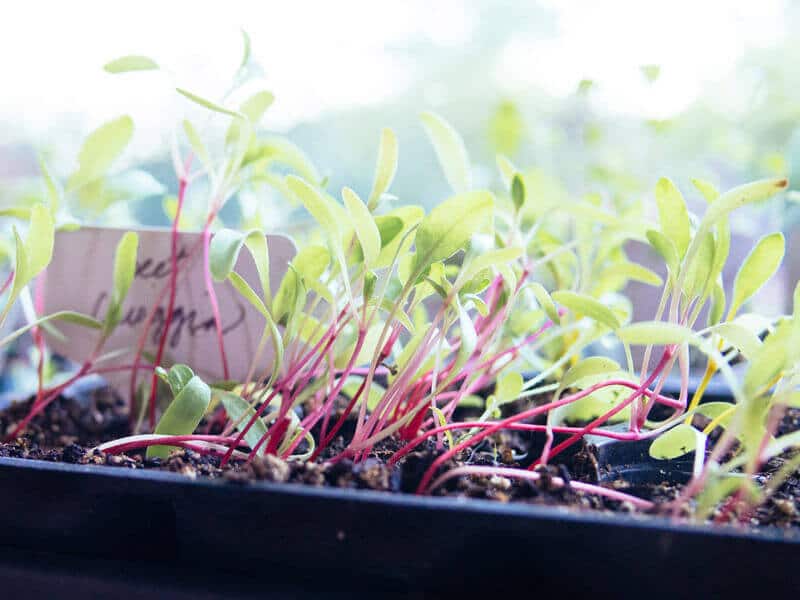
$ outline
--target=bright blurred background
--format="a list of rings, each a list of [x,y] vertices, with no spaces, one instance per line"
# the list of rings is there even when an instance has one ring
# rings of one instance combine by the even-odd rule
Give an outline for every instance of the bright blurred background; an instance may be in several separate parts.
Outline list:
[[[266,128],[285,134],[306,151],[335,191],[345,184],[364,191],[370,186],[380,130],[388,125],[398,133],[401,165],[392,190],[403,201],[430,205],[448,195],[446,183],[417,118],[420,111],[431,108],[447,118],[463,135],[475,167],[475,185],[497,185],[496,155],[501,152],[525,169],[530,196],[568,197],[593,192],[628,198],[647,198],[659,176],[671,176],[695,208],[703,204],[688,179],[701,176],[723,188],[774,174],[800,175],[800,105],[793,96],[800,87],[800,45],[792,34],[800,23],[800,5],[780,0],[699,2],[459,0],[272,2],[214,1],[67,2],[31,0],[5,6],[0,32],[4,85],[0,100],[0,191],[5,205],[40,188],[36,155],[41,152],[58,175],[71,173],[82,138],[102,122],[125,112],[133,117],[137,130],[123,162],[143,166],[174,194],[168,145],[175,124],[187,115],[201,119],[203,111],[173,92],[175,84],[214,99],[222,96],[241,57],[241,27],[249,33],[260,82],[277,96],[264,121]],[[786,231],[788,259],[782,272],[759,297],[759,309],[768,314],[786,310],[790,287],[800,276],[800,261],[791,259],[800,242],[791,234],[798,216],[789,194],[778,202],[736,216],[734,249],[741,258],[751,247],[747,241],[768,228]],[[141,193],[107,213],[115,224],[166,224],[158,187],[144,184]],[[100,68],[109,60],[128,53],[153,56],[166,70],[114,77]],[[274,200],[275,226],[282,226],[290,213]]]

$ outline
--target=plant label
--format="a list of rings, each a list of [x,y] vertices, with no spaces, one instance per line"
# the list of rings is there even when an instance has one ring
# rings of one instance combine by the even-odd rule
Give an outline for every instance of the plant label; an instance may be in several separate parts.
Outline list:
[[[46,272],[43,315],[63,310],[78,311],[102,320],[108,306],[111,290],[114,251],[125,230],[111,228],[85,227],[75,231],[59,232],[56,237],[53,259]],[[119,352],[114,358],[96,367],[131,366],[138,347],[143,344],[145,355],[154,356],[164,329],[170,294],[172,234],[167,230],[140,229],[137,263],[134,279],[123,307],[121,322],[103,347],[102,353]],[[198,233],[179,233],[177,255],[179,264],[175,299],[162,362],[165,367],[175,363],[186,363],[209,382],[223,379],[224,373],[212,308],[206,288],[202,236]],[[219,305],[224,343],[231,379],[245,380],[265,326],[264,318],[227,282],[213,283]],[[65,336],[62,340],[50,334],[49,346],[56,352],[80,364],[91,354],[97,343],[100,332],[71,323],[56,322],[55,327]],[[296,251],[293,241],[283,235],[267,235],[270,263],[270,280],[272,291],[276,291]],[[255,264],[249,253],[242,250],[235,269],[259,295],[261,290]],[[110,383],[127,395],[130,369],[104,373]],[[260,354],[255,376],[268,373],[273,357],[271,344],[267,343]],[[147,370],[140,370],[139,381],[146,380]]]

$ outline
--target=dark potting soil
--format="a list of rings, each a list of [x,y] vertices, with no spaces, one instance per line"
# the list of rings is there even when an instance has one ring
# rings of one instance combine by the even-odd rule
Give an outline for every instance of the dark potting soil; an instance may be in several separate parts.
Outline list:
[[[93,449],[97,444],[130,434],[126,403],[106,388],[98,388],[81,397],[60,397],[34,418],[20,437],[9,443],[0,443],[0,457],[24,458],[60,462],[170,471],[192,478],[218,479],[234,484],[246,484],[253,481],[289,482],[310,485],[404,493],[413,493],[425,471],[441,452],[433,440],[421,445],[391,469],[385,461],[403,444],[393,437],[376,446],[366,460],[356,464],[346,458],[335,463],[324,460],[344,448],[345,438],[340,434],[319,462],[287,462],[273,456],[259,457],[250,462],[235,459],[221,469],[219,458],[185,450],[176,450],[166,459],[144,459],[144,451],[118,455],[108,455]],[[632,505],[576,491],[569,486],[556,486],[551,479],[597,483],[600,479],[596,448],[584,442],[577,451],[561,457],[562,463],[549,465],[536,482],[496,476],[455,477],[435,490],[434,495],[479,498],[504,502],[520,502],[613,512],[636,512]],[[443,470],[465,465],[527,466],[524,461],[536,453],[528,438],[516,432],[500,432],[444,466]],[[751,526],[773,525],[783,527],[800,527],[800,471],[786,480],[777,492],[749,517]],[[679,496],[682,486],[668,481],[656,483],[632,483],[620,478],[599,484],[656,502],[655,513],[662,512],[665,505]],[[7,435],[26,414],[32,404],[31,400],[12,404],[0,413],[0,433]],[[800,410],[789,410],[778,434],[800,430]],[[765,482],[790,456],[786,455],[772,459],[758,477]],[[348,435],[347,424],[340,433]],[[688,516],[690,507],[683,511]]]

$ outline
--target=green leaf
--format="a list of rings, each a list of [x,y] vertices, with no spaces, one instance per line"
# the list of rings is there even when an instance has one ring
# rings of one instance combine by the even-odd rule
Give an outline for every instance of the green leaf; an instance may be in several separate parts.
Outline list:
[[[381,136],[375,173],[372,187],[367,204],[368,208],[372,211],[377,207],[382,194],[386,192],[390,186],[395,176],[398,162],[398,146],[396,137],[393,131],[388,128],[384,128],[381,133]]]
[[[715,280],[710,278],[714,263],[715,241],[714,236],[710,233],[706,233],[703,240],[687,269],[683,289],[689,298],[704,296],[706,289],[710,290],[710,284]]]
[[[193,93],[181,88],[176,88],[176,91],[193,102],[211,111],[227,115],[239,119],[243,119],[244,117],[241,113],[234,111],[212,102]]]
[[[182,124],[184,131],[192,151],[196,154],[207,170],[210,169],[211,161],[207,148],[195,128],[189,120],[184,120]]]
[[[560,316],[554,302],[544,287],[539,282],[531,282],[529,286],[535,297],[541,309],[544,310],[550,320],[556,325],[560,324]]]
[[[458,251],[465,248],[473,234],[493,221],[494,200],[490,192],[480,191],[466,193],[453,196],[434,208],[421,222],[415,236],[416,256],[415,271],[421,272],[434,262],[445,260]]]
[[[689,245],[691,234],[688,211],[683,197],[672,181],[666,178],[660,178],[656,185],[655,196],[658,207],[660,226],[664,235],[672,241],[676,249],[679,260],[683,257]]]
[[[240,70],[245,68],[249,62],[251,57],[251,39],[247,31],[242,28],[241,32],[243,40],[243,52],[239,67]]]
[[[291,262],[292,268],[286,272],[277,292],[273,304],[273,313],[276,320],[280,321],[283,316],[291,313],[297,299],[297,291],[300,280],[316,281],[329,266],[331,258],[330,252],[324,246],[314,245],[309,245],[302,248]]]
[[[561,379],[559,386],[560,390],[567,389],[584,378],[597,375],[620,371],[620,365],[612,359],[598,356],[594,356],[582,360],[568,370]]]
[[[589,317],[595,321],[614,330],[618,329],[621,325],[618,319],[609,308],[590,296],[569,291],[561,290],[553,293],[551,296],[555,301],[564,306],[574,313],[577,319],[581,315]]]
[[[709,310],[707,323],[710,327],[717,324],[722,320],[724,313],[726,304],[726,300],[724,288],[719,278],[715,282],[711,294],[711,304]]]
[[[507,265],[513,263],[522,253],[522,248],[510,247],[490,250],[479,254],[473,257],[462,269],[459,274],[458,279],[459,284],[467,283],[482,271],[498,265]]]
[[[27,265],[26,272],[29,280],[37,276],[49,263],[52,257],[54,244],[55,226],[51,211],[44,204],[36,204],[31,209],[29,231],[26,240]]]
[[[256,229],[245,232],[228,229],[222,229],[216,233],[212,239],[209,250],[209,268],[214,280],[220,282],[226,280],[235,267],[242,247],[246,245],[256,265],[262,290],[267,300],[267,304],[271,304],[269,273],[269,260],[268,247],[264,233]]]
[[[755,356],[762,345],[761,341],[756,334],[747,328],[735,322],[724,322],[717,325],[710,330],[717,334],[728,344],[736,348],[747,358]]]
[[[648,230],[646,234],[648,241],[664,260],[671,274],[676,275],[679,268],[679,262],[678,253],[674,243],[669,238],[659,231],[655,230]]]
[[[159,69],[158,64],[148,57],[139,55],[127,55],[111,61],[104,65],[104,70],[110,73],[115,74],[137,71],[155,70]]]
[[[526,198],[525,186],[522,177],[518,174],[514,174],[511,186],[511,197],[516,210],[519,211],[524,205]]]
[[[89,134],[83,144],[78,157],[79,169],[68,179],[68,190],[75,190],[104,176],[110,167],[128,145],[133,136],[134,126],[131,117],[126,115],[105,123]]]
[[[626,280],[631,280],[640,282],[654,286],[663,286],[663,281],[657,274],[643,266],[633,262],[627,261],[622,261],[612,265],[602,271],[600,278],[607,276],[622,277]]]
[[[259,122],[267,109],[271,106],[274,101],[274,96],[270,91],[262,90],[254,94],[244,101],[240,107],[240,112],[255,125]]]
[[[627,343],[637,345],[667,345],[680,344],[694,340],[697,334],[689,328],[671,323],[656,321],[645,321],[630,324],[620,328],[616,333],[621,340]]]
[[[694,451],[699,447],[705,448],[705,436],[690,425],[682,423],[660,435],[651,445],[649,451],[650,456],[659,460],[667,460],[674,459]]]
[[[705,180],[697,178],[692,178],[691,181],[697,190],[702,194],[706,201],[710,203],[716,200],[720,195],[719,190],[711,183]]]
[[[338,219],[334,210],[330,205],[331,203],[325,195],[321,193],[314,187],[301,178],[290,174],[286,179],[287,186],[296,199],[300,201],[311,215],[328,234],[332,242],[339,240],[341,236],[341,232]]]
[[[363,256],[367,265],[372,265],[377,261],[382,245],[381,236],[374,219],[366,206],[354,191],[345,186],[342,191],[342,195],[345,207],[349,215],[362,249]]]
[[[788,352],[788,343],[791,338],[792,328],[791,320],[783,319],[772,333],[768,335],[759,349],[751,358],[744,379],[744,392],[751,397],[773,382],[786,367]]]
[[[414,240],[410,234],[411,230],[419,224],[425,216],[424,209],[418,206],[411,205],[398,208],[384,217],[376,217],[376,223],[381,233],[382,247],[378,260],[373,268],[382,268],[390,266],[394,260],[396,255],[401,256],[408,252]],[[396,222],[390,223],[387,218],[400,219],[401,223],[400,230],[394,233]]]
[[[111,298],[104,322],[104,335],[110,334],[118,324],[121,318],[122,306],[135,276],[137,254],[138,250],[138,235],[133,232],[126,232],[118,242],[115,253],[113,276],[113,285]]]
[[[165,435],[187,435],[192,434],[200,422],[209,405],[211,394],[209,386],[193,373],[187,381],[187,367],[183,365],[175,365],[170,370],[168,375],[174,398],[162,416],[153,433]],[[148,447],[146,454],[147,458],[167,458],[172,447],[159,445]]]
[[[521,374],[517,372],[510,372],[498,378],[494,392],[494,396],[498,406],[517,400],[522,392],[524,382]]]
[[[427,134],[433,145],[446,178],[452,189],[458,194],[468,192],[471,188],[471,171],[468,154],[462,139],[455,129],[440,116],[432,112],[423,112],[420,117]]]
[[[230,392],[220,392],[219,397],[227,413],[228,417],[232,423],[239,423],[236,427],[237,431],[241,432],[247,425],[255,415],[255,411],[248,402],[238,395]],[[258,443],[267,433],[267,427],[262,418],[257,418],[243,438],[250,448],[254,448]],[[265,447],[262,445],[256,453],[260,456],[264,455]]]
[[[720,196],[711,204],[706,212],[698,229],[709,229],[721,218],[733,211],[748,204],[765,200],[784,189],[788,186],[788,181],[784,178],[775,178],[756,181],[731,189]]]
[[[762,237],[744,260],[734,280],[733,293],[729,314],[734,315],[742,305],[754,295],[775,273],[783,260],[785,248],[784,237],[782,233],[774,233]]]
[[[34,327],[56,320],[75,324],[92,329],[101,329],[102,323],[87,315],[72,311],[60,311],[42,317],[35,320],[16,330],[1,340],[0,341],[0,349],[9,344]]]

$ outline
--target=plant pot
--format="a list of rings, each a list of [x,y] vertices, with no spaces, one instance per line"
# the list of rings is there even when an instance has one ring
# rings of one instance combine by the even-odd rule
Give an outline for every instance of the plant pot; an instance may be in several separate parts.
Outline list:
[[[563,509],[475,500],[405,496],[367,491],[313,488],[289,484],[258,483],[242,486],[211,481],[193,481],[176,474],[7,459],[0,459],[0,541],[1,547],[23,553],[46,551],[73,561],[130,563],[160,574],[166,566],[184,573],[206,573],[213,568],[217,578],[241,584],[256,579],[264,590],[293,578],[301,590],[309,581],[312,588],[349,589],[356,595],[378,590],[448,592],[503,589],[514,584],[542,592],[611,594],[615,596],[658,597],[691,591],[720,597],[726,592],[796,592],[800,583],[785,569],[800,558],[800,534],[775,530],[752,532],[671,523],[661,518],[578,513]]]
[[[728,592],[786,593],[800,590],[800,584],[785,568],[800,558],[800,531],[769,529],[755,531],[675,523],[657,516],[578,512],[567,508],[455,498],[427,497],[360,490],[257,482],[244,485],[221,481],[197,480],[166,472],[46,462],[0,457],[0,585],[30,597],[50,597],[54,586],[67,585],[101,597],[138,598],[169,591],[172,597],[254,597],[268,592],[289,597],[331,595],[350,597],[382,595],[453,595],[466,592],[502,593],[513,588],[565,594],[592,592],[615,597],[682,597],[687,591],[719,597]],[[649,441],[630,444],[589,439],[597,445],[601,481],[622,477],[635,486],[662,480],[684,483],[691,472],[691,458],[669,462],[652,460],[647,453]]]

